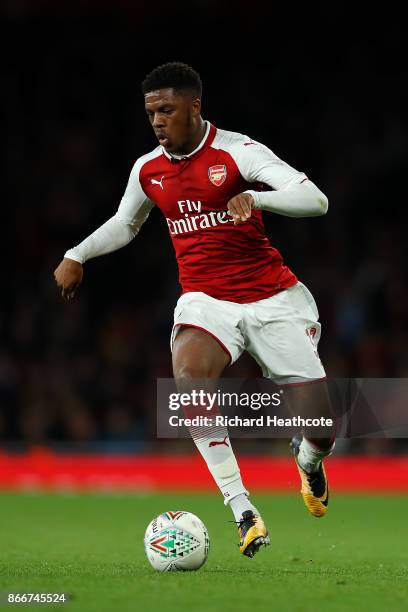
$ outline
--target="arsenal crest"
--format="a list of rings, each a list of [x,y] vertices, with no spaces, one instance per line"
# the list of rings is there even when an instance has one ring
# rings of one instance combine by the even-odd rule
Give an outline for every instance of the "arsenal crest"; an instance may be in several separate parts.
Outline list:
[[[227,170],[225,165],[217,165],[209,167],[208,172],[209,179],[214,185],[218,187],[222,185],[225,181],[227,176]]]

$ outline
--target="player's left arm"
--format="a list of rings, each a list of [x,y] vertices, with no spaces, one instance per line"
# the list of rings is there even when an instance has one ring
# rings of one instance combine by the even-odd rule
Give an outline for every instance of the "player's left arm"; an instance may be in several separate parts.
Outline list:
[[[252,208],[264,210],[291,217],[306,217],[319,216],[325,214],[328,208],[328,200],[324,193],[303,173],[296,170],[280,159],[268,147],[250,140],[250,144],[243,142],[236,145],[234,158],[243,177],[249,182],[261,182],[271,187],[275,191],[262,191],[248,190],[232,198],[228,203],[228,208],[234,219],[234,223],[244,222],[250,217]]]

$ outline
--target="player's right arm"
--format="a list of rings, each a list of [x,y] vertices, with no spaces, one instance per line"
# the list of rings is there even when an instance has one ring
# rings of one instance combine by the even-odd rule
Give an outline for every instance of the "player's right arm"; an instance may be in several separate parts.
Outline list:
[[[66,252],[64,258],[54,272],[54,277],[63,297],[69,299],[73,297],[78,286],[82,282],[83,272],[83,264],[89,259],[118,250],[127,244],[136,236],[154,205],[147,197],[140,186],[139,175],[142,162],[140,158],[135,164],[130,175],[127,187],[116,214],[79,244]]]

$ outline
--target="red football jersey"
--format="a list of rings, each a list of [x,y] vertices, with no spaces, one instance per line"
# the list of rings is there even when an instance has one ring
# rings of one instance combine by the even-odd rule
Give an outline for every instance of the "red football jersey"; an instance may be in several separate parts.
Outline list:
[[[226,204],[235,195],[263,184],[275,189],[283,189],[293,182],[299,183],[308,178],[275,156],[267,147],[241,134],[220,130],[207,122],[206,134],[197,148],[191,154],[181,157],[172,156],[161,146],[138,159],[133,168],[126,191],[116,214],[128,223],[143,222],[154,204],[160,209],[166,219],[178,262],[179,278],[183,293],[195,291],[203,292],[217,299],[246,303],[266,298],[296,283],[297,277],[284,263],[281,255],[270,243],[265,233],[261,210],[253,210],[250,219],[235,226]]]

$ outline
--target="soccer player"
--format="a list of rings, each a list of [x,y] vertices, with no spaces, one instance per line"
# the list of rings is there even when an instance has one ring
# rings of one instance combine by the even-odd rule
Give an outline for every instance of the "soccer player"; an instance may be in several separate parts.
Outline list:
[[[116,214],[81,243],[66,252],[54,275],[64,297],[71,300],[83,276],[83,265],[87,260],[116,250],[129,243],[137,234],[153,206],[157,206],[165,216],[177,259],[182,293],[175,308],[171,344],[174,376],[179,389],[187,390],[195,379],[215,379],[246,350],[261,366],[263,374],[288,390],[295,405],[304,404],[325,409],[325,372],[317,353],[320,330],[316,305],[310,292],[284,263],[280,254],[270,243],[263,230],[262,211],[293,217],[319,216],[327,213],[328,199],[306,176],[282,161],[266,146],[244,135],[219,129],[201,117],[202,82],[197,72],[183,63],[174,62],[159,66],[148,75],[142,85],[146,112],[159,144],[155,149],[139,158],[132,169],[127,187]],[[213,431],[191,431],[194,441],[224,497],[224,503],[231,507],[238,525],[241,552],[250,558],[269,541],[267,529],[243,484],[226,428],[220,427]],[[308,510],[315,516],[324,516],[328,502],[328,486],[322,460],[332,452],[334,436],[316,438],[303,432],[303,439],[292,439],[292,447],[302,482],[302,495]]]

